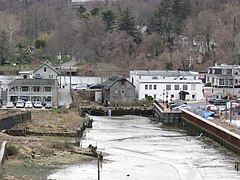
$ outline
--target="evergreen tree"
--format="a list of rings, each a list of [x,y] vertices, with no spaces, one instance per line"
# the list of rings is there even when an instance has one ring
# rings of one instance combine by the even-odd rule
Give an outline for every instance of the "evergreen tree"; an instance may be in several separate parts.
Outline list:
[[[168,41],[170,36],[172,35],[176,35],[181,33],[182,25],[183,21],[186,19],[190,12],[190,5],[189,0],[162,0],[157,8],[154,12],[150,23],[150,27],[153,31],[157,32],[162,35],[162,37],[166,40],[164,41]]]
[[[78,9],[77,9],[80,14],[83,14],[86,10],[86,8],[84,6],[80,5]]]
[[[97,16],[100,10],[99,8],[94,7],[90,12],[92,16]]]
[[[172,34],[173,32],[173,0],[162,0],[156,10],[154,11],[153,16],[151,20],[151,24],[150,26],[152,30],[157,32],[162,35],[162,36],[165,40],[165,43],[168,38],[169,38],[171,32]]]
[[[9,56],[10,50],[9,44],[6,32],[5,31],[1,31],[0,34],[0,65],[4,65],[6,61],[7,61]]]
[[[179,34],[181,32],[182,28],[182,24],[183,22],[187,17],[190,13],[190,4],[189,0],[174,0],[173,7],[173,13],[175,25],[175,31]]]
[[[102,18],[105,24],[106,28],[107,31],[111,31],[115,28],[116,24],[116,17],[114,13],[110,10],[108,10],[102,13]]]
[[[126,8],[122,11],[121,12],[119,20],[118,27],[119,30],[124,31],[128,34],[133,37],[136,43],[140,43],[141,41],[141,39],[140,34],[139,34],[135,25],[134,19],[130,12],[128,8]]]

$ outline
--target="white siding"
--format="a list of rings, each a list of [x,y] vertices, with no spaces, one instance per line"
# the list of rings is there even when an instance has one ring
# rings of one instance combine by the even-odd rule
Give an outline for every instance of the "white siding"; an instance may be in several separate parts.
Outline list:
[[[187,101],[188,100],[202,100],[203,98],[203,90],[202,92],[203,86],[202,82],[198,77],[198,73],[196,72],[182,72],[178,74],[178,71],[131,71],[130,74],[130,79],[133,79],[133,83],[135,86],[136,97],[140,100],[144,100],[146,95],[154,97],[155,95],[156,99],[157,100],[161,100],[159,99],[166,101],[166,100],[170,101],[171,97],[171,95],[174,96],[173,99],[179,99],[179,92],[183,89],[184,85],[187,89],[186,91],[190,94],[186,96]],[[179,90],[175,90],[175,85],[179,86]],[[172,88],[170,89],[172,90],[167,90],[167,86]],[[155,84],[157,88],[155,91],[154,86]],[[148,89],[145,89],[145,85],[147,85]],[[153,85],[152,86],[151,90],[150,88],[149,90],[150,85]]]

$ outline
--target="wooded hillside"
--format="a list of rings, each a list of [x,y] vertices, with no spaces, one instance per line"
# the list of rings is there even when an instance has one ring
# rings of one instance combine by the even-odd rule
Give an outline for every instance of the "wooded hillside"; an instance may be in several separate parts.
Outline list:
[[[216,63],[236,64],[240,63],[240,0],[125,0],[93,2],[82,4],[74,4],[67,0],[6,0],[0,2],[0,65],[16,63],[25,64],[36,64],[48,60],[56,64],[60,63],[59,55],[61,54],[61,60],[66,61],[74,57],[77,61],[81,69],[113,71],[128,71],[132,69],[176,69],[202,71],[206,71],[208,66],[212,66]]]

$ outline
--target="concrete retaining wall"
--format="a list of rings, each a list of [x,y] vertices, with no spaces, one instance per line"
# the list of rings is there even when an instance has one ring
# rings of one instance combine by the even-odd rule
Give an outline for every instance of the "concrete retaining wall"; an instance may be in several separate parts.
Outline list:
[[[155,100],[154,105],[153,113],[154,115],[154,120],[161,122],[165,124],[172,125],[179,125],[181,121],[181,112],[177,111],[164,111],[163,107],[157,102]]]
[[[118,107],[120,108],[81,108],[81,111],[88,114],[96,116],[107,116],[109,115],[114,116],[131,115],[137,115],[147,117],[149,117],[153,115],[153,109],[149,109],[145,108],[146,109],[134,108],[122,108]]]
[[[239,154],[240,154],[240,137],[239,135],[232,132],[205,119],[196,115],[195,114],[185,110],[183,110],[181,116],[182,120],[189,126],[191,126],[196,130],[200,132],[202,132],[206,135],[210,137],[221,144],[222,145],[231,150]]]
[[[195,132],[203,133],[204,135],[209,137],[211,138],[225,147],[234,152],[240,154],[240,137],[239,135],[234,133],[203,118],[193,113],[186,110],[182,110],[181,112],[165,111],[163,107],[158,103],[154,101],[154,119],[161,122],[165,124],[169,124],[173,125],[180,124],[182,127],[186,127],[191,130],[195,130]]]
[[[18,123],[27,122],[25,121],[31,120],[31,112],[29,111],[25,112],[23,112],[13,113],[13,114],[3,118],[0,117],[0,131],[7,130],[13,127]]]
[[[6,155],[6,149],[7,141],[3,141],[1,146],[0,153],[0,163],[3,163],[5,159]]]

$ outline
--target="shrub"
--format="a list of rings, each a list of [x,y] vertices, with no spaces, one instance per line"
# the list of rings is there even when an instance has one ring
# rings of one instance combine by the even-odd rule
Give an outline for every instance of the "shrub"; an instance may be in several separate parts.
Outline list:
[[[8,156],[10,156],[17,155],[19,152],[16,146],[9,144],[11,145],[8,145],[6,149]]]
[[[206,83],[206,87],[211,87],[212,86],[211,82],[207,82],[209,83]]]
[[[153,101],[153,97],[151,96],[147,96],[146,99],[147,101],[152,102]]]

